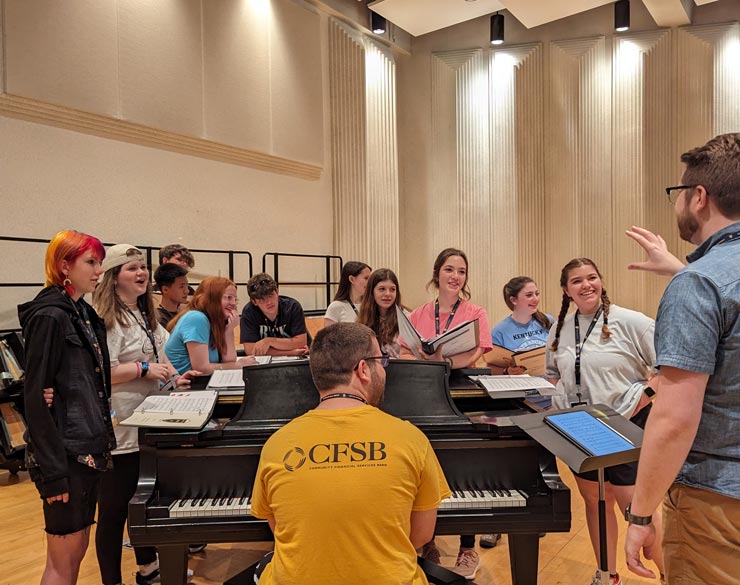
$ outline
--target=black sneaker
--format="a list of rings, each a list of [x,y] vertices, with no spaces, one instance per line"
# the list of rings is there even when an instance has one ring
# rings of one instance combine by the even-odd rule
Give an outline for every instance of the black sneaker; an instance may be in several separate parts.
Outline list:
[[[160,572],[158,568],[153,571],[149,575],[143,576],[138,570],[135,576],[137,585],[148,585],[160,582]]]
[[[207,546],[207,544],[190,544],[188,547],[188,553],[191,554],[196,554],[202,552]]]
[[[486,534],[480,536],[480,546],[484,548],[494,548],[498,543],[501,538],[501,534]]]

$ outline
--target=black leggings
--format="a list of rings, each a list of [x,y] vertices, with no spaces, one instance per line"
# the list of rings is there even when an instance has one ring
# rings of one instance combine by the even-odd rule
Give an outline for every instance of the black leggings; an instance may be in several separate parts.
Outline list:
[[[139,473],[139,451],[113,456],[113,470],[104,473],[98,496],[98,525],[96,535],[96,549],[103,585],[114,585],[122,583],[121,568],[122,547],[124,526],[127,520],[128,504],[135,492]],[[156,547],[134,547],[137,565],[150,564],[157,560]]]

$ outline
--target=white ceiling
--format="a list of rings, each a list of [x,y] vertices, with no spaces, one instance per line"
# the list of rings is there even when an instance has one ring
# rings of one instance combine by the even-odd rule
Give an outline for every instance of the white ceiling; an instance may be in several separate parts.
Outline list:
[[[377,0],[368,4],[373,10],[409,33],[414,36],[418,36],[501,10],[506,9],[520,22],[526,27],[531,28],[614,2],[614,0],[416,0]],[[690,23],[688,9],[692,0],[643,0],[643,2],[659,26],[672,26]],[[693,0],[697,4],[706,4],[717,0]]]

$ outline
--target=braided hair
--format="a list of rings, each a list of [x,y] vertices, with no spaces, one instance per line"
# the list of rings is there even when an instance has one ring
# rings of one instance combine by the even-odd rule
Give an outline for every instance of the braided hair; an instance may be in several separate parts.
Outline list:
[[[558,316],[554,339],[550,347],[551,352],[557,350],[559,343],[559,336],[572,299],[565,292],[570,271],[581,266],[592,266],[602,281],[604,280],[598,268],[593,261],[587,258],[575,258],[566,264],[561,271],[560,280],[560,285],[564,292],[562,298],[561,308]],[[611,333],[608,327],[608,318],[611,302],[608,297],[606,289],[602,287],[601,299],[603,311],[603,325],[601,331],[601,338],[605,340],[611,338]]]

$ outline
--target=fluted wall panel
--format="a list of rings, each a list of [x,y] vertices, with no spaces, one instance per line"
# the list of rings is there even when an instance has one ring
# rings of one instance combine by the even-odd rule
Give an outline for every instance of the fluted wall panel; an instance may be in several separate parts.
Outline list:
[[[491,50],[489,61],[489,77],[490,107],[489,118],[491,186],[490,192],[489,217],[484,220],[490,228],[483,256],[483,276],[490,285],[485,291],[485,306],[490,307],[491,321],[497,321],[509,312],[501,298],[502,287],[511,276],[523,274],[530,275],[538,281],[545,280],[545,261],[542,248],[545,225],[544,161],[543,116],[544,97],[542,80],[543,50],[541,43]],[[474,245],[470,249],[480,249]]]
[[[654,315],[665,282],[664,278],[637,271],[626,271],[625,267],[634,259],[637,251],[635,245],[622,235],[631,225],[650,226],[671,229],[672,211],[662,190],[671,181],[672,153],[666,146],[672,144],[673,90],[666,73],[670,72],[672,59],[671,32],[663,30],[615,37],[613,49],[613,168],[612,203],[614,274],[609,283],[611,297],[622,306],[647,308]]]
[[[366,261],[373,267],[389,267],[397,271],[399,265],[399,217],[397,135],[396,110],[395,62],[389,53],[371,41],[366,41],[366,116],[367,154],[368,236],[370,244]]]
[[[549,45],[550,54],[546,166],[546,203],[544,210],[547,220],[546,237],[541,248],[546,260],[545,306],[554,312],[560,308],[561,291],[557,287],[561,267],[573,257],[589,257],[595,261],[606,276],[612,274],[611,154],[611,125],[610,64],[605,37],[553,42]]]
[[[330,108],[331,112],[332,164],[335,234],[335,252],[346,260],[357,259],[376,267],[399,268],[399,219],[395,63],[391,54],[356,31],[333,19],[329,19],[328,28]]]

